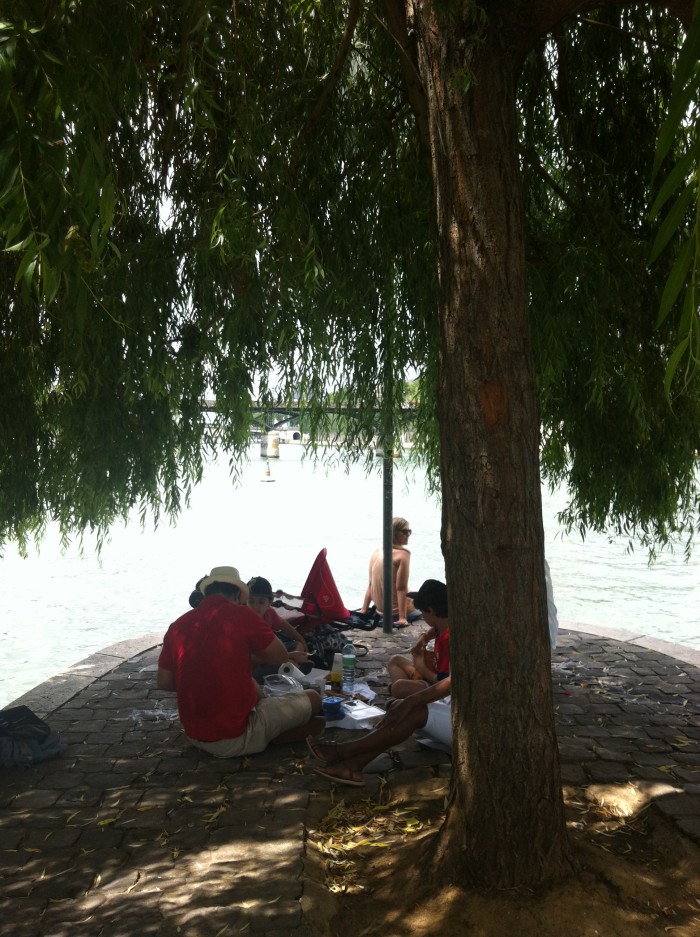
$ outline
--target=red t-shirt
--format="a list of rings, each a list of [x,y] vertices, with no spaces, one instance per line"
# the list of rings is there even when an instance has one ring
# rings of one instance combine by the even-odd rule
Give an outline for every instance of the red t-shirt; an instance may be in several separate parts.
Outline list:
[[[158,666],[174,673],[180,719],[186,734],[191,738],[203,741],[238,738],[245,730],[248,717],[256,702],[257,696],[252,677],[251,654],[264,650],[275,637],[264,621],[249,608],[232,603],[222,596],[216,594],[204,598],[196,609],[188,612],[171,624],[164,638]]]
[[[270,626],[273,631],[280,631],[284,622],[282,618],[273,606],[268,606],[262,619]]]
[[[449,636],[449,627],[444,632],[436,634],[435,641],[435,672],[440,680],[450,674]]]

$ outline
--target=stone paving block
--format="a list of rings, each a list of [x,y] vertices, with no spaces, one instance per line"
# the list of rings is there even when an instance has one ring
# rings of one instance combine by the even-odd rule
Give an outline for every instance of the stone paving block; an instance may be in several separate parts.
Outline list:
[[[647,723],[644,730],[650,739],[664,740],[668,740],[677,736],[681,730],[677,727],[671,727],[667,725],[654,725],[648,722]],[[682,731],[686,734],[688,730],[684,728]]]
[[[107,743],[108,746],[118,748],[122,745],[123,732],[112,729],[106,729],[102,731],[92,731],[87,735],[85,740],[87,744],[94,744]]]
[[[276,931],[280,928],[291,929],[300,925],[302,916],[300,902],[292,900],[282,900],[269,904],[258,902],[256,906],[250,909],[250,921],[252,931],[257,934]]]
[[[639,702],[641,701],[628,702],[623,700],[619,704],[619,709],[622,714],[629,715],[635,717],[642,715],[647,715],[655,712],[656,708],[652,702]]]
[[[69,790],[81,785],[83,781],[80,771],[74,768],[70,770],[57,771],[37,781],[35,786],[37,790],[49,790],[59,792]]]
[[[679,766],[674,766],[674,774],[679,778],[687,782],[696,783],[700,783],[700,768],[687,768]]]
[[[86,772],[85,777],[85,781],[88,787],[108,791],[116,789],[127,789],[138,781],[141,776],[138,772],[132,770],[131,772],[107,773],[104,772],[105,765],[102,764],[103,772],[90,773]]]
[[[53,872],[47,872],[33,882],[30,895],[32,899],[48,905],[51,903],[77,899],[84,894],[91,887],[91,877],[87,874],[78,872],[71,867],[67,868],[64,867]]]
[[[298,838],[303,841],[305,827],[306,809],[295,809],[295,810],[280,812],[275,814],[274,823],[268,827],[271,834],[278,837],[291,838]]]
[[[41,916],[42,906],[30,898],[13,898],[0,899],[0,937],[40,937],[44,932]]]
[[[126,832],[133,830],[140,831],[140,835],[144,837],[164,828],[168,822],[168,816],[162,808],[154,808],[145,810],[128,809],[119,815],[115,822],[115,827]]]
[[[557,706],[557,711],[563,715],[571,715],[575,714],[578,715],[582,714],[586,711],[582,705],[571,702],[560,702]]]
[[[242,871],[234,877],[220,872],[218,879],[208,872],[206,887],[211,893],[212,889],[217,902],[222,904],[223,898],[230,897],[225,903],[238,904],[247,903],[256,904],[260,901],[261,893],[260,870],[251,868],[248,872]],[[280,874],[273,876],[264,874],[265,884],[264,892],[267,903],[274,904],[284,902],[299,901],[303,892],[303,882],[301,878]],[[197,902],[200,891],[205,886],[197,886],[192,893],[192,902]]]
[[[254,853],[248,840],[239,837],[231,838],[229,830],[229,838],[222,836],[218,839],[213,833],[209,840],[201,855],[206,855],[208,862],[212,864],[226,864],[237,863]]]
[[[583,766],[578,764],[565,763],[560,765],[560,769],[561,779],[563,783],[578,786],[583,785],[587,780],[587,776]]]
[[[627,719],[624,724],[616,725],[611,725],[608,730],[608,734],[613,738],[625,738],[645,743],[649,741],[649,736],[642,724],[636,724],[632,723]]]
[[[393,798],[408,802],[420,799],[422,791],[428,790],[432,792],[443,791],[447,795],[449,788],[448,780],[436,777],[431,766],[419,766],[405,769],[397,769],[390,774],[388,780],[389,789]]]
[[[672,765],[674,760],[670,754],[666,753],[659,753],[637,750],[634,754],[633,760],[636,765],[641,766],[651,766]]]
[[[598,782],[618,782],[624,784],[628,781],[631,776],[626,765],[614,762],[605,762],[596,760],[592,762],[587,762],[585,766],[586,771],[591,780]]]
[[[81,808],[94,806],[98,804],[102,797],[102,792],[93,788],[81,787],[76,788],[62,792],[56,802],[56,806],[60,808],[69,807]]]
[[[593,748],[595,755],[603,761],[625,763],[633,760],[628,747],[619,748],[610,744],[613,740],[609,740],[606,744],[595,743]]]
[[[675,760],[681,765],[689,767],[700,767],[700,751],[696,751],[692,752],[688,751],[676,751],[674,755]]]
[[[584,717],[576,717],[576,723],[579,730],[575,733],[577,737],[590,738],[609,738],[609,733],[607,729],[604,725],[592,724],[590,718]]]
[[[595,743],[593,739],[582,737],[575,737],[568,739],[560,739],[558,743],[560,758],[563,761],[591,761],[596,760],[596,755],[594,749]]]
[[[77,841],[76,845],[82,850],[93,850],[108,847],[112,849],[118,848],[121,843],[123,836],[123,831],[112,827],[89,827],[83,829],[80,836]]]
[[[49,807],[53,807],[61,794],[61,790],[49,790],[51,789],[39,790],[27,790],[19,792],[13,799],[9,808],[13,812],[18,811],[22,811],[30,813]]]
[[[111,758],[109,754],[109,745],[103,755],[95,754],[86,754],[83,758],[81,749],[76,754],[75,763],[86,777],[97,774],[101,774],[111,766]]]
[[[65,730],[57,730],[61,740],[64,744],[68,746],[70,757],[74,756],[76,748],[84,744],[87,738],[87,732],[80,730],[67,729]],[[107,746],[103,746],[103,752],[106,747]]]
[[[43,851],[49,850],[65,850],[75,844],[80,835],[80,829],[73,827],[56,828],[50,827],[33,827],[27,831],[22,843],[22,848],[27,849],[36,848]]]
[[[157,937],[216,937],[229,934],[249,933],[252,926],[251,914],[248,908],[232,907],[215,907],[197,908],[174,912],[164,915],[164,919],[156,932]]]
[[[635,778],[645,780],[663,782],[668,781],[670,777],[674,777],[670,772],[665,772],[654,766],[640,765],[634,764],[631,768],[632,773]]]
[[[654,803],[662,812],[672,817],[695,817],[700,819],[700,797],[683,792],[681,793],[670,793],[654,799]]]
[[[652,726],[657,725],[667,727],[682,728],[687,724],[683,716],[669,716],[666,714],[657,714],[654,712],[649,715],[649,724]]]
[[[16,850],[26,835],[26,830],[23,824],[11,827],[0,822],[0,841],[2,845],[0,853],[0,869],[4,868],[9,860],[9,854]]]
[[[300,808],[304,809],[307,807],[309,798],[308,791],[292,790],[284,788],[275,793],[273,804],[274,810],[296,809]]]
[[[677,819],[677,824],[681,830],[687,834],[691,839],[700,844],[700,817],[689,816],[687,817],[681,817]]]
[[[99,933],[100,937],[150,937],[155,937],[161,919],[154,913],[149,914],[148,909],[129,906],[122,907],[121,902],[114,908],[109,901],[105,906],[97,909],[88,916],[84,923],[78,922],[76,926],[79,934]],[[68,932],[70,937],[74,937],[76,931]]]
[[[411,750],[399,752],[400,762],[403,768],[412,768],[418,766],[426,766],[431,767],[438,764],[451,763],[452,760],[450,755],[440,750],[426,747],[425,750]]]
[[[253,805],[243,808],[238,804],[230,807],[216,817],[216,828],[212,832],[212,838],[221,840],[225,838],[230,839],[232,830],[238,830],[254,829],[261,824],[261,812]]]
[[[621,704],[591,702],[589,705],[589,711],[593,714],[594,718],[600,716],[619,716],[621,712]]]

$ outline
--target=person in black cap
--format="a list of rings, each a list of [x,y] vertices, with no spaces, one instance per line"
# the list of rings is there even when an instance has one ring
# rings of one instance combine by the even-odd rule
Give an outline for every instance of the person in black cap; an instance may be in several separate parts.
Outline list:
[[[360,787],[365,785],[363,771],[366,765],[384,751],[402,742],[417,730],[444,750],[451,751],[452,741],[451,712],[451,677],[441,671],[440,676],[431,671],[431,676],[424,680],[399,679],[392,687],[392,693],[399,682],[407,684],[409,688],[404,697],[392,701],[384,717],[372,731],[361,737],[347,742],[307,737],[307,744],[311,754],[321,763],[313,766],[314,773],[336,784]],[[446,648],[448,637],[448,620],[447,589],[444,583],[431,579],[424,582],[418,591],[410,594],[416,607],[422,611],[424,619],[431,627],[414,648],[417,658],[421,657],[420,644],[434,637],[438,646],[438,640],[444,640]],[[449,654],[446,658],[443,651],[436,666],[449,668]]]
[[[418,591],[409,593],[416,608],[422,611],[423,618],[430,627],[428,631],[422,634],[410,651],[411,659],[401,655],[395,655],[387,662],[387,668],[391,682],[390,691],[393,698],[404,698],[446,678],[450,673],[449,650],[449,633],[447,589],[445,584],[435,579],[428,579],[423,583]],[[429,641],[434,641],[435,649],[433,653],[426,651]]]

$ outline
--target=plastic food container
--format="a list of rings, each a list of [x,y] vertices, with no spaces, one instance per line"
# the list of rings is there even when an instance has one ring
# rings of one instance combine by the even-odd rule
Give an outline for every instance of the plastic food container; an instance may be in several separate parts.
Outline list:
[[[337,696],[324,697],[322,705],[323,714],[327,721],[336,721],[344,718],[345,714],[343,708],[344,698]]]
[[[265,677],[263,691],[265,696],[270,697],[279,697],[294,693],[303,692],[303,687],[301,683],[292,677],[280,674],[273,674]]]

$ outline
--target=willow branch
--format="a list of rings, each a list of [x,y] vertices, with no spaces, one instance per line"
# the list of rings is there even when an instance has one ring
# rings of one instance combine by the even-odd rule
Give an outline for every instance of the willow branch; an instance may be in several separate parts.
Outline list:
[[[352,41],[361,10],[362,0],[350,0],[349,5],[348,17],[342,39],[336,54],[334,63],[325,80],[321,94],[311,114],[299,134],[299,138],[313,133],[320,122],[337,85],[345,63],[352,45]]]
[[[427,99],[419,71],[417,49],[415,40],[408,32],[405,3],[401,0],[383,0],[383,7],[386,18],[386,26],[398,48],[405,89],[408,101],[415,116],[420,142],[426,154],[430,154],[430,142]]]

